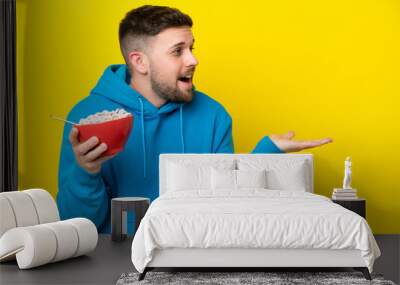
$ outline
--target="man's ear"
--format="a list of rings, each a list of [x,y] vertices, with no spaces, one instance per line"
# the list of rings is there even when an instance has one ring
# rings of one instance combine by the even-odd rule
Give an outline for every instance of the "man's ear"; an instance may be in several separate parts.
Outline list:
[[[133,69],[139,73],[145,75],[148,73],[148,61],[147,57],[143,52],[137,51],[133,51],[128,54],[129,60],[130,63]]]

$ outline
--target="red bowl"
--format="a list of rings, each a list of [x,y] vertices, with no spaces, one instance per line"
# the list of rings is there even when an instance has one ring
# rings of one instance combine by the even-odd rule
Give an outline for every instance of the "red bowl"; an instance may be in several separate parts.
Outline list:
[[[127,140],[133,125],[133,116],[130,116],[115,120],[98,123],[79,125],[73,125],[79,130],[78,139],[80,143],[84,142],[94,136],[98,137],[99,143],[106,143],[108,148],[101,156],[106,156],[115,154],[123,150],[125,144]]]

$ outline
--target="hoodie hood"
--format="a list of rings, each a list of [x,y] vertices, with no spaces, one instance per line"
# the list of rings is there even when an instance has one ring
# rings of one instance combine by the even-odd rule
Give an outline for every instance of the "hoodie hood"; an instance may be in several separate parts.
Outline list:
[[[150,118],[158,115],[172,112],[185,104],[182,103],[168,102],[158,109],[153,105],[144,97],[130,86],[131,76],[125,64],[119,64],[117,65],[111,65],[106,69],[96,85],[91,92],[93,94],[97,94],[106,97],[110,100],[127,107],[137,114],[142,114],[146,118]],[[143,112],[142,109],[142,105],[140,99],[143,104]]]
[[[146,137],[145,134],[145,120],[153,118],[163,114],[171,113],[178,109],[180,113],[180,119],[179,123],[181,147],[183,154],[185,151],[185,147],[183,133],[184,124],[183,119],[183,109],[184,103],[168,102],[158,109],[139,93],[130,86],[131,76],[126,66],[127,65],[110,65],[104,72],[97,84],[93,89],[91,93],[103,96],[112,101],[127,107],[128,108],[133,111],[134,117],[139,118],[140,116],[141,126],[141,136],[143,152],[143,161],[144,177],[146,177],[147,169]]]

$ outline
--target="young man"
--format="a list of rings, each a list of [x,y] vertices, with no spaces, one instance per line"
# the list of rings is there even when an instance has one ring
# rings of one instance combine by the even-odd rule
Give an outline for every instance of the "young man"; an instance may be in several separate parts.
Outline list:
[[[121,22],[119,29],[119,37],[121,49],[126,65],[112,65],[107,68],[90,95],[78,103],[68,115],[68,120],[78,121],[82,118],[100,111],[122,108],[134,115],[133,128],[124,150],[116,156],[99,158],[108,146],[98,143],[98,139],[94,137],[80,144],[77,139],[78,131],[65,124],[63,136],[59,169],[59,190],[57,200],[62,219],[80,216],[90,218],[101,232],[110,232],[110,199],[114,197],[133,196],[143,196],[154,200],[158,195],[158,165],[160,153],[234,153],[231,118],[222,105],[204,94],[194,89],[193,78],[198,62],[192,52],[194,43],[191,18],[178,10],[167,7],[143,6],[129,12]],[[328,143],[330,139],[300,142],[292,140],[293,132],[283,135],[274,135],[264,137],[256,146],[252,153],[277,153],[295,151]]]

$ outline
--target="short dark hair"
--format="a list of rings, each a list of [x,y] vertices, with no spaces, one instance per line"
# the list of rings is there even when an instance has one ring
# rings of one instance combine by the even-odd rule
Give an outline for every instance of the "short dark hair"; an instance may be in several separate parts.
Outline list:
[[[191,18],[187,15],[178,10],[179,9],[163,6],[144,5],[128,12],[125,17],[121,22],[119,26],[119,39],[121,51],[127,64],[128,62],[128,53],[133,50],[144,50],[144,40],[148,37],[154,36],[166,29],[174,27],[180,27],[187,26],[192,27],[193,23]]]

